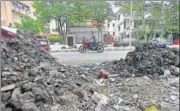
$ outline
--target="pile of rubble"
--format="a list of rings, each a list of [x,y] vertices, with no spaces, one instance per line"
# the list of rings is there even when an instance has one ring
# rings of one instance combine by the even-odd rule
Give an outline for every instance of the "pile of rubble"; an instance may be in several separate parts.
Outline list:
[[[158,109],[153,111],[179,111],[179,49],[175,48],[156,47],[152,45],[148,44],[144,44],[136,47],[135,51],[128,53],[126,58],[118,61],[106,62],[101,64],[81,65],[83,67],[89,69],[89,72],[97,72],[102,69],[109,71],[109,79],[102,79],[102,78],[98,80],[98,84],[104,86],[108,91],[107,95],[109,99],[108,103],[109,104],[103,107],[102,111],[143,111],[150,106],[154,106]],[[151,111],[153,110],[148,110]]]
[[[128,54],[125,60],[121,59],[120,61],[106,62],[99,64],[79,65],[69,66],[63,65],[56,61],[51,55],[41,48],[33,33],[25,31],[19,31],[16,37],[12,39],[2,38],[1,45],[2,43],[1,58],[1,68],[2,72],[1,79],[1,110],[4,111],[142,111],[150,105],[156,105],[156,108],[160,111],[179,111],[179,79],[177,76],[179,73],[179,63],[178,61],[179,51],[166,48],[156,48],[151,45],[144,45],[136,47],[136,51],[128,53]],[[101,69],[101,73],[106,72],[106,76],[97,76],[97,75]],[[159,77],[156,79],[153,77]]]
[[[145,75],[151,77],[159,77],[157,76],[162,75],[166,72],[168,72],[172,74],[173,75],[178,76],[179,74],[178,68],[179,66],[179,49],[172,49],[160,47],[157,47],[153,45],[149,44],[142,44],[144,45],[137,46],[135,50],[136,51],[130,52],[128,53],[125,59],[120,59],[122,60],[109,62],[104,63],[107,67],[105,68],[113,74],[118,74],[122,77],[133,77],[131,76],[141,77]]]
[[[79,71],[79,68],[75,67],[66,66],[56,62],[56,59],[49,55],[45,50],[41,49],[39,44],[36,39],[34,34],[26,31],[18,31],[16,38],[9,39],[5,37],[1,41],[3,48],[1,51],[1,63],[2,67],[1,68],[2,72],[1,81],[1,110],[4,111],[85,111],[89,110],[92,111],[96,108],[96,104],[101,100],[99,97],[97,92],[100,90],[100,87],[95,84],[92,84],[93,80],[85,76],[82,71]]]

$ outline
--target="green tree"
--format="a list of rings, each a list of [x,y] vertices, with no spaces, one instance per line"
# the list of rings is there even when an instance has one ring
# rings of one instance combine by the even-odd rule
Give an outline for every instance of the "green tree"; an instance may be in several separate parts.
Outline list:
[[[179,3],[177,0],[169,1],[168,0],[169,5],[164,5],[164,3],[166,2],[162,1],[159,3],[151,1],[151,2],[148,7],[145,7],[145,1],[140,1],[133,1],[132,9],[133,11],[133,15],[140,20],[141,20],[141,24],[138,25],[141,25],[137,28],[138,34],[140,39],[147,39],[147,34],[150,35],[149,39],[152,39],[150,38],[155,37],[155,35],[160,33],[163,35],[166,33],[178,32],[179,30]],[[120,11],[121,12],[130,14],[130,9],[131,5],[129,1],[127,2],[128,1],[119,3],[117,4],[121,6]],[[151,16],[147,18],[145,18],[145,12],[147,13],[150,13]],[[149,9],[145,11],[145,9]]]
[[[108,17],[109,16],[113,13],[110,9],[109,11],[109,6],[110,4],[102,0],[98,0],[96,1],[92,1],[87,4],[89,4],[88,7],[91,13],[90,12],[90,16],[91,20],[96,20],[97,22],[96,26],[98,30],[98,38],[100,35],[99,35],[101,31],[101,36],[102,38],[102,29],[104,26],[105,21]]]
[[[21,18],[21,23],[16,23],[15,22],[14,27],[25,30],[29,30],[37,34],[41,33],[42,31],[43,33],[44,27],[44,23],[40,20],[36,20],[26,15],[22,15]]]
[[[163,12],[164,10],[164,28],[165,32],[170,33],[174,33],[172,32],[177,33],[179,32],[179,2],[177,0],[174,0],[169,2],[170,3],[168,7],[166,7],[168,6],[164,7]]]
[[[161,25],[162,26],[161,24],[163,23],[160,23],[163,18],[162,17],[163,13],[162,8],[163,4],[163,0],[161,3],[161,4],[154,2],[152,2],[152,7],[150,8],[150,12],[152,16],[151,17],[150,26],[151,30],[153,33],[153,37],[155,37],[158,29],[162,29]],[[161,31],[162,33],[162,30],[158,30]]]
[[[38,16],[38,18],[46,18],[46,21],[51,21],[49,20],[55,19],[56,22],[58,27],[57,28],[59,34],[63,37],[63,41],[65,42],[68,31],[69,25],[74,25],[81,21],[82,21],[88,18],[89,17],[88,13],[90,13],[86,6],[87,4],[84,2],[79,2],[77,1],[73,2],[67,1],[69,2],[54,0],[52,1],[47,2],[45,1],[36,1],[34,6],[37,12]],[[64,25],[66,27],[64,31],[63,29]]]
[[[133,1],[132,5],[133,15],[134,20],[135,18],[135,22],[137,21],[141,21],[139,25],[141,26],[137,27],[137,32],[140,40],[141,39],[145,39],[146,42],[147,37],[148,32],[149,34],[149,27],[146,23],[144,5],[145,5],[145,1],[139,0],[137,1]],[[127,2],[122,2],[117,4],[121,6],[119,11],[122,13],[125,13],[130,15],[131,7],[131,2],[129,1],[125,1]]]

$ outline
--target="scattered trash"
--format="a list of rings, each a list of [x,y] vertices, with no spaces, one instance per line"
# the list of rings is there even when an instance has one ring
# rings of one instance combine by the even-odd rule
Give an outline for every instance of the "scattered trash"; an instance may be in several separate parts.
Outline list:
[[[99,77],[102,78],[103,78],[107,79],[109,74],[109,72],[108,72],[103,69],[99,72]]]
[[[48,53],[44,50],[42,50],[34,34],[27,31],[19,31],[16,37],[11,40],[2,39],[1,43],[3,43],[4,50],[1,50],[1,67],[2,71],[1,82],[1,109],[4,111],[8,110],[21,111],[58,111],[56,110],[67,111],[70,106],[72,111],[112,111],[125,110],[140,111],[136,106],[138,101],[143,101],[143,103],[147,105],[150,100],[149,99],[159,102],[164,102],[170,109],[177,108],[171,111],[177,111],[179,107],[179,94],[175,93],[179,91],[179,78],[178,69],[179,67],[176,62],[179,55],[179,52],[164,48],[155,47],[151,45],[145,45],[137,46],[135,51],[128,53],[126,59],[122,59],[118,61],[106,62],[99,64],[89,64],[70,66],[61,64]],[[143,111],[158,111],[157,107],[152,105]],[[172,75],[172,78],[157,78],[162,75]],[[100,78],[97,78],[97,73]],[[167,98],[165,102],[164,98]],[[171,106],[172,102],[174,106]]]

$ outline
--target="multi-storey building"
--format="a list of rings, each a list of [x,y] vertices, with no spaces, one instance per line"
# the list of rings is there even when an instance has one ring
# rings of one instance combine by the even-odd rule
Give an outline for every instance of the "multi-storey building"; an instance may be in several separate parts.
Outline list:
[[[23,14],[27,15],[33,18],[37,17],[36,16],[35,9],[33,7],[33,1],[1,1],[1,25],[8,26],[13,25],[15,23],[20,23],[21,21],[20,16]]]

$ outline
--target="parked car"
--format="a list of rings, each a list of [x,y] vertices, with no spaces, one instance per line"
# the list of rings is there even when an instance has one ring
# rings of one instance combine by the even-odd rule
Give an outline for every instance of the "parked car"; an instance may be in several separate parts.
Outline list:
[[[159,46],[165,46],[172,45],[172,41],[169,40],[169,41],[165,39],[155,38],[153,39],[152,40],[152,44]]]
[[[115,41],[114,43],[114,47],[118,47],[125,46],[123,47],[128,46],[129,46],[129,43],[130,39],[129,38],[125,38],[120,41]],[[140,42],[138,39],[131,38],[131,45],[133,46],[135,46],[141,43]]]
[[[50,50],[50,46],[48,40],[44,39],[38,39],[39,42],[41,47],[48,51]]]
[[[180,40],[174,40],[173,43],[173,45],[180,45]]]
[[[75,49],[79,49],[79,47],[83,44],[75,44],[74,47]]]
[[[67,49],[71,48],[67,45],[61,44],[58,42],[54,43],[51,43],[50,46],[51,50],[54,51],[65,49]]]

